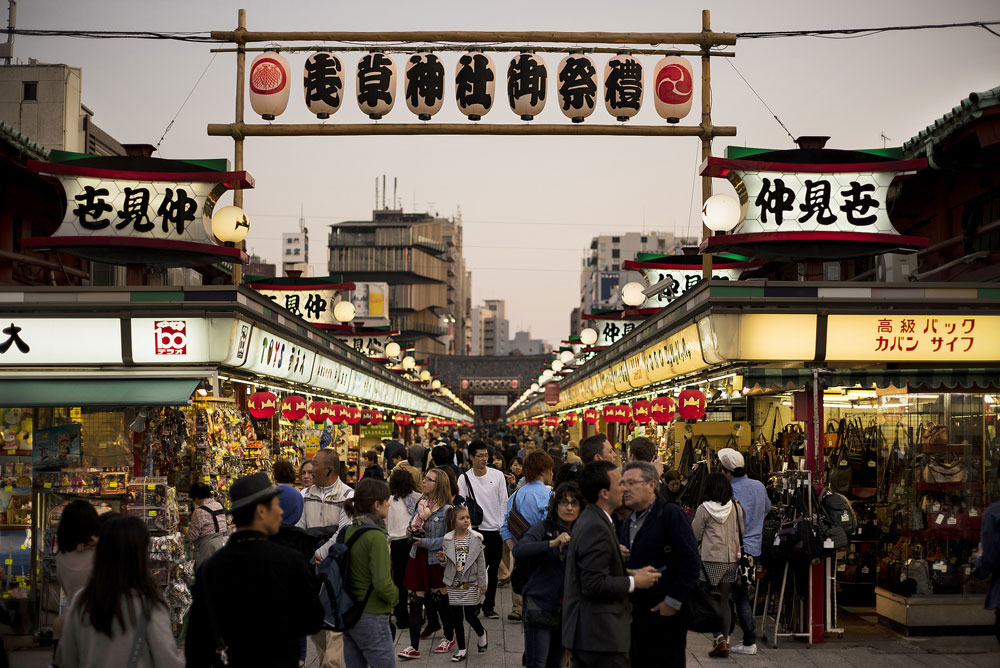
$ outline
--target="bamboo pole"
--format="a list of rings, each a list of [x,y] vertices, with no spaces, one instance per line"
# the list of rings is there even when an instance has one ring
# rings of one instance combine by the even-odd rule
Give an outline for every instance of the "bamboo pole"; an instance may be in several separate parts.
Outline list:
[[[702,75],[702,119],[701,123],[703,131],[701,135],[702,149],[702,163],[711,155],[713,133],[712,129],[711,110],[712,105],[711,86],[710,58],[707,52],[708,47],[704,47],[704,52],[701,57]],[[710,280],[712,276],[713,257],[707,251],[703,256],[703,279]],[[712,177],[702,176],[702,198],[703,208],[705,203],[712,194]],[[703,32],[707,38],[711,38],[710,21],[710,10],[702,10],[702,16]],[[702,221],[702,237],[706,240],[712,235],[712,231]]]
[[[705,127],[668,125],[657,126],[623,125],[551,124],[413,123],[319,124],[248,124],[240,122],[232,124],[211,124],[207,126],[209,136],[229,136],[241,141],[244,137],[261,136],[352,136],[375,135],[519,135],[537,136],[542,135],[567,136],[704,136]],[[736,136],[736,128],[732,126],[709,126],[710,136]]]
[[[237,77],[235,111],[235,123],[241,125],[244,121],[245,71],[245,62],[246,58],[244,42],[237,40],[238,45],[237,58]],[[244,137],[234,137],[234,171],[242,171],[244,167]],[[246,9],[238,9],[238,27],[236,36],[246,32]],[[242,283],[242,265],[234,262],[232,276],[233,284],[237,286]],[[234,194],[234,205],[243,208],[243,189],[235,189]],[[239,246],[241,250],[244,242],[240,242]]]
[[[565,53],[616,54],[624,52],[634,55],[685,56],[700,57],[705,53],[701,50],[686,50],[643,48],[556,46],[519,45],[491,46],[473,44],[451,45],[423,45],[414,44],[403,46],[379,46],[378,50],[387,53],[403,53],[410,54],[420,50],[436,52],[462,52],[474,49],[485,52],[515,54],[525,51],[540,53]],[[269,51],[290,53],[309,52],[370,52],[373,46],[337,45],[322,44],[306,46],[273,46],[247,47],[243,50],[248,53]],[[711,51],[709,55],[715,57],[735,57],[735,51]],[[211,48],[209,53],[239,53],[239,48]]]
[[[715,46],[734,46],[737,41],[736,33],[713,33],[704,29],[700,32],[682,33],[636,32],[632,33],[524,31],[507,32],[475,31],[408,31],[386,32],[331,32],[309,31],[211,31],[211,39],[240,43],[309,41],[358,42],[414,42],[418,43],[441,42],[495,43],[522,43],[529,42],[583,44],[694,44],[704,48]]]

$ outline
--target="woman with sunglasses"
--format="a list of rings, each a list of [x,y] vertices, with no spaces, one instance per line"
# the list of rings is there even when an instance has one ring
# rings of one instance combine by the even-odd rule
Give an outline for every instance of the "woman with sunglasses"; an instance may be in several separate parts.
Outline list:
[[[571,538],[571,530],[585,504],[582,492],[576,482],[566,482],[559,485],[552,496],[546,518],[530,527],[512,549],[513,557],[531,573],[522,591],[525,655],[527,668],[558,668],[562,666],[565,652],[561,638],[561,602],[563,595],[566,550]]]

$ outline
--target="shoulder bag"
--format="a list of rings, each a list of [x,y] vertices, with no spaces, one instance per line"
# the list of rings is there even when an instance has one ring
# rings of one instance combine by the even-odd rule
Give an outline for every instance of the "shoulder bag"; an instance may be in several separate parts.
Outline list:
[[[713,632],[718,632],[722,624],[724,605],[728,605],[728,600],[724,601],[722,595],[717,586],[712,585],[703,562],[700,567],[706,580],[698,579],[688,598],[684,601],[680,613],[686,624],[688,630],[702,633]]]
[[[484,519],[484,514],[481,507],[476,500],[472,484],[466,472],[463,472],[462,476],[465,480],[468,492],[468,496],[466,499],[466,506],[469,512],[471,524],[474,528],[478,528],[482,523]]]
[[[753,584],[755,576],[755,560],[753,556],[747,554],[744,546],[744,542],[742,530],[740,523],[741,516],[745,517],[740,504],[736,503],[737,513],[737,526],[739,535],[740,547],[740,556],[737,564],[736,579],[737,585],[744,589],[748,589]]]
[[[530,524],[518,510],[516,497],[517,493],[516,491],[512,497],[512,506],[507,516],[507,528],[516,540],[520,540],[530,527]]]
[[[148,626],[152,612],[146,609],[145,604],[141,604],[141,615],[135,632],[135,636],[131,648],[128,661],[126,668],[138,668],[140,654],[142,653],[143,643],[148,644],[147,636]]]

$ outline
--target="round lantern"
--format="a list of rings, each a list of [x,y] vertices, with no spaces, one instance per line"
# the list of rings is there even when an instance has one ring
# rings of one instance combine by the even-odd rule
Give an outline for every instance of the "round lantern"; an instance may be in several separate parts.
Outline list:
[[[401,348],[399,344],[395,342],[389,342],[385,348],[385,354],[387,358],[391,359],[395,359],[399,357],[401,350]]]
[[[660,60],[654,68],[654,100],[657,113],[669,123],[677,123],[691,111],[694,86],[693,70],[690,62],[685,58],[678,56],[667,56]]]
[[[404,413],[397,413],[394,417],[394,421],[397,425],[404,426],[410,425],[412,422],[412,416]]]
[[[250,225],[245,213],[239,206],[227,206],[214,211],[212,218],[212,232],[214,236],[228,246],[234,245],[243,241],[249,233]]]
[[[419,120],[427,121],[442,108],[444,93],[445,70],[443,64],[437,55],[427,52],[418,52],[408,57],[404,75],[405,84],[404,93],[408,109],[417,116]]]
[[[377,409],[372,409],[371,424],[375,425],[380,424],[383,420],[384,416],[381,410]]]
[[[615,422],[620,423],[626,423],[632,420],[632,411],[629,405],[623,404],[613,406],[614,412]]]
[[[530,121],[544,109],[547,84],[547,69],[544,61],[531,52],[525,52],[514,57],[509,64],[507,74],[507,90],[510,109],[524,121]]]
[[[689,388],[680,392],[678,399],[678,413],[681,418],[687,420],[696,420],[702,418],[706,414],[707,400],[706,395],[701,391],[693,388]]]
[[[645,400],[638,400],[632,404],[632,413],[634,421],[641,424],[648,423],[651,419],[650,411],[651,405],[649,401]]]
[[[495,95],[496,73],[492,59],[487,54],[477,51],[472,51],[460,56],[456,70],[456,99],[460,111],[472,121],[478,121],[489,112],[493,104]]]
[[[615,404],[609,404],[602,407],[601,415],[606,423],[616,423],[617,421],[615,415]]]
[[[571,53],[562,60],[558,66],[556,88],[559,105],[561,112],[575,123],[583,122],[586,117],[592,114],[596,106],[597,94],[597,82],[596,69],[592,60],[585,55],[577,53]]]
[[[249,96],[252,109],[265,120],[273,120],[285,111],[288,102],[290,90],[290,68],[288,63],[278,52],[268,51],[257,56],[252,62],[249,73]]]
[[[584,411],[583,420],[589,424],[593,424],[597,423],[599,419],[599,415],[597,410],[593,409],[588,409]]]
[[[303,87],[306,105],[310,112],[315,114],[318,119],[327,119],[340,108],[343,100],[344,86],[343,69],[342,62],[335,54],[320,51],[309,56],[304,65]]]
[[[336,423],[342,422],[346,419],[347,413],[347,407],[341,404],[333,404],[329,406],[329,418],[331,422]]]
[[[347,423],[352,425],[357,424],[361,421],[363,416],[362,411],[358,406],[352,406],[347,408],[345,420]]]
[[[381,51],[376,50],[367,54],[360,59],[357,70],[357,99],[359,108],[373,120],[378,120],[390,112],[394,105],[396,90],[396,68],[391,58]]]
[[[575,426],[578,418],[577,413],[573,412],[565,415],[564,420],[565,424],[569,426]]]
[[[559,418],[556,416],[546,416],[544,419],[544,425],[553,427],[558,426],[559,422]]]
[[[298,395],[292,395],[287,397],[282,401],[281,408],[282,416],[288,420],[294,421],[302,418],[306,413],[306,402],[304,398]]]
[[[413,418],[413,424],[416,426],[423,426],[427,424],[427,418],[422,416],[418,416]]]
[[[622,287],[621,294],[623,303],[629,306],[639,307],[646,301],[646,295],[644,294],[645,286],[638,282],[629,282]]]
[[[441,388],[442,387],[442,383],[439,379],[434,379],[431,383],[431,389],[433,390],[437,390]]]
[[[416,361],[413,357],[408,355],[408,356],[404,357],[401,363],[402,367],[407,370],[411,370],[415,368]]]
[[[248,408],[251,415],[256,418],[263,419],[272,417],[277,410],[278,402],[276,395],[270,392],[262,391],[251,394],[248,400]]]
[[[424,382],[431,381],[432,375],[430,371],[426,369],[420,371],[419,375],[419,379]]]
[[[562,371],[564,365],[561,359],[556,359],[552,362],[551,367],[552,371],[557,373]]]
[[[326,421],[330,415],[330,405],[324,401],[313,401],[308,404],[307,413],[311,421],[315,423],[321,423]]]
[[[586,346],[592,346],[598,341],[598,332],[594,329],[589,327],[583,329],[580,333],[580,337],[581,343]]]
[[[738,225],[742,216],[742,208],[740,203],[736,198],[721,194],[717,194],[708,198],[702,207],[702,221],[707,228],[713,231],[730,231]]]
[[[372,424],[372,420],[374,419],[374,410],[366,408],[361,410],[361,423],[365,425]]]
[[[342,300],[335,305],[333,310],[334,318],[341,323],[347,323],[353,320],[356,314],[356,309],[350,301]]]
[[[570,363],[574,359],[574,355],[572,351],[568,350],[563,350],[560,354],[559,358],[563,363],[565,365]]]
[[[654,421],[660,424],[665,424],[670,422],[674,419],[676,412],[676,404],[673,398],[669,396],[664,396],[656,399],[651,402],[650,409],[650,415]]]
[[[623,53],[617,55],[609,60],[604,71],[605,104],[608,113],[621,122],[627,121],[639,112],[643,97],[643,70],[641,62],[632,55]]]

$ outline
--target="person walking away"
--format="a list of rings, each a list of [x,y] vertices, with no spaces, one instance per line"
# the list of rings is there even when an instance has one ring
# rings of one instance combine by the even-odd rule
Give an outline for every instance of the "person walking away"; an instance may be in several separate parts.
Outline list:
[[[667,501],[676,503],[682,490],[680,474],[676,470],[672,469],[664,472],[662,478],[663,484],[661,487],[661,493]]]
[[[698,508],[692,521],[692,529],[700,547],[700,555],[710,583],[718,587],[724,601],[728,601],[736,580],[736,568],[740,553],[740,533],[743,527],[743,512],[733,498],[733,490],[726,476],[721,473],[711,473],[706,478],[704,496],[705,500]],[[722,627],[714,636],[714,647],[709,653],[710,657],[727,658],[729,654],[728,637],[731,620],[731,606],[723,605]],[[704,572],[699,578],[705,580]]]
[[[725,448],[717,453],[723,472],[730,482],[735,500],[743,511],[744,524],[742,549],[755,560],[760,557],[762,549],[762,534],[764,519],[772,505],[764,486],[760,481],[751,479],[746,476],[744,456],[735,449]],[[754,618],[749,590],[736,584],[733,588],[732,595],[738,621],[743,633],[743,638],[740,644],[731,646],[730,651],[737,654],[754,655],[757,651]]]
[[[613,463],[605,461],[594,461],[585,466],[580,475],[580,487],[587,504],[576,523],[567,549],[564,586],[562,630],[563,645],[572,653],[571,668],[629,668],[630,634],[629,594],[638,589],[649,589],[659,580],[660,574],[649,566],[635,570],[627,570],[610,515],[622,502],[621,475]]]
[[[433,468],[424,475],[423,494],[417,504],[406,530],[412,541],[404,577],[404,584],[409,593],[409,627],[410,645],[396,655],[401,659],[415,659],[420,657],[419,641],[422,636],[420,627],[424,598],[436,610],[444,626],[445,636],[434,650],[437,654],[451,651],[457,643],[447,639],[453,632],[447,603],[446,588],[443,581],[444,569],[437,560],[436,552],[442,548],[444,535],[447,531],[447,513],[453,497],[447,473],[442,468]]]
[[[483,539],[488,577],[488,583],[482,605],[483,616],[489,619],[499,619],[499,615],[496,611],[496,592],[504,544],[499,531],[503,525],[508,498],[506,481],[502,471],[488,467],[490,449],[485,442],[478,440],[469,444],[468,451],[472,464],[471,471],[464,472],[458,479],[459,493],[468,500],[474,501],[482,511],[482,522],[474,527]]]
[[[421,472],[425,471],[427,464],[428,452],[427,448],[422,445],[420,437],[414,437],[413,442],[407,450],[407,455],[410,462]]]
[[[385,482],[370,476],[359,482],[353,497],[345,502],[345,510],[351,518],[351,524],[344,529],[344,541],[348,541],[359,531],[363,531],[350,548],[347,584],[355,601],[367,600],[360,620],[344,633],[344,656],[346,668],[394,668],[393,639],[389,621],[390,615],[398,600],[398,591],[391,578],[391,565],[385,525],[390,506],[390,491]]]
[[[62,639],[57,650],[56,664],[64,668],[100,668],[131,665],[132,657],[140,657],[134,664],[137,668],[182,668],[185,664],[174,638],[168,609],[160,588],[153,580],[149,565],[149,532],[140,518],[122,516],[110,519],[102,528],[96,550],[92,575],[89,581],[75,597],[68,610]]]
[[[297,524],[298,528],[307,529],[338,527],[343,528],[349,521],[349,516],[343,510],[344,503],[354,494],[353,490],[339,477],[340,461],[335,449],[326,448],[319,451],[313,456],[313,485],[307,489],[303,497],[303,513]],[[341,633],[323,629],[312,637],[320,657],[322,668],[338,668],[342,667],[343,649],[343,639]],[[326,556],[335,539],[335,535],[318,549],[313,559],[316,564],[320,563]]]
[[[560,620],[565,572],[565,556],[573,527],[586,503],[578,485],[574,481],[557,486],[550,502],[546,518],[531,526],[514,548],[513,553],[515,558],[529,568],[530,575],[522,591],[525,659],[527,668],[562,668],[565,651],[562,641]]]
[[[472,529],[469,509],[464,506],[452,506],[448,513],[449,532],[444,536],[442,549],[437,554],[438,561],[444,565],[443,581],[447,587],[448,600],[455,639],[458,644],[458,649],[451,662],[460,662],[466,659],[466,643],[463,616],[478,637],[477,647],[479,653],[485,653],[488,645],[487,633],[478,617],[479,598],[487,586],[487,580],[485,552],[481,534]]]
[[[680,612],[698,577],[701,562],[695,537],[685,512],[677,505],[666,501],[658,492],[659,475],[654,465],[647,462],[631,462],[626,465],[623,480],[623,504],[633,511],[621,528],[619,539],[629,568],[651,567],[662,573],[660,580],[651,588],[631,593],[632,615],[630,661],[633,666],[664,666],[668,668],[684,668],[686,661],[687,625]]]
[[[404,576],[411,544],[406,530],[421,495],[414,486],[413,479],[408,470],[397,466],[390,475],[388,487],[390,492],[389,507],[386,524],[389,543],[392,577],[398,591],[397,603],[394,612],[396,627],[400,629],[408,629],[407,592],[404,585]]]
[[[981,532],[980,554],[976,562],[974,574],[977,578],[983,579],[990,578],[990,584],[985,601],[985,608],[995,610],[995,623],[994,630],[997,640],[1000,641],[1000,500],[987,508],[982,519]]]
[[[391,439],[384,441],[384,451],[383,456],[386,473],[390,475],[397,461],[394,456],[396,452],[403,452],[402,460],[406,458],[406,448],[399,439],[399,425],[393,427],[394,437]]]
[[[192,501],[193,510],[190,516],[187,534],[187,540],[192,543],[196,569],[225,544],[228,536],[228,524],[224,510],[221,504],[212,497],[212,492],[208,486],[202,483],[193,483],[190,489],[189,496]]]
[[[278,500],[282,513],[282,520],[278,532],[268,538],[278,544],[292,549],[300,553],[307,562],[311,560],[321,540],[308,534],[302,529],[295,526],[301,516],[304,502],[301,493],[290,484],[279,484],[275,487],[279,490]],[[299,641],[299,667],[304,666],[307,655],[307,636],[300,636]]]
[[[186,668],[207,668],[219,665],[218,652],[224,648],[231,667],[288,668],[297,665],[300,636],[314,634],[322,628],[324,612],[318,596],[320,585],[314,571],[300,554],[267,539],[278,533],[283,515],[278,496],[280,492],[262,471],[236,480],[230,490],[232,520],[237,529],[228,542],[197,571],[185,645]]]
[[[78,499],[68,503],[63,510],[57,529],[55,562],[57,580],[64,594],[66,606],[89,581],[93,568],[97,543],[101,528],[97,512],[88,500]],[[54,649],[58,648],[65,616],[61,613],[55,621],[53,631]]]
[[[529,453],[524,462],[523,471],[526,483],[509,497],[503,524],[500,531],[500,535],[508,549],[512,550],[520,536],[516,536],[511,530],[510,521],[511,513],[516,509],[517,513],[523,520],[523,524],[528,527],[543,520],[546,516],[551,496],[550,488],[553,471],[553,460],[547,453],[535,450]],[[512,611],[508,615],[508,621],[522,621],[522,596],[512,592]]]

